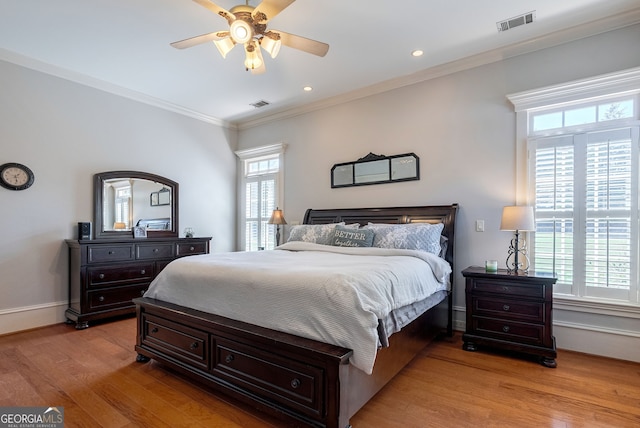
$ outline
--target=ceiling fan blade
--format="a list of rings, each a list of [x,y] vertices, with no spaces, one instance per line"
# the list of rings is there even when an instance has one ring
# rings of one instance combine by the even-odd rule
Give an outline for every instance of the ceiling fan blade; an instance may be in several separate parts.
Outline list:
[[[269,30],[269,31],[280,34],[280,39],[282,44],[289,47],[307,52],[321,57],[325,56],[329,49],[329,45],[321,42],[295,35],[278,30]]]
[[[272,19],[283,10],[296,0],[264,0],[252,11],[252,17],[256,22],[265,23]],[[264,19],[261,15],[259,18],[259,14],[264,14]]]
[[[192,0],[195,2],[226,19],[230,25],[236,18],[235,15],[232,13],[212,2],[208,0]]]
[[[211,41],[218,40],[229,36],[229,31],[221,31],[209,33],[194,37],[183,40],[170,43],[171,46],[178,49],[183,49],[188,48],[193,46]]]

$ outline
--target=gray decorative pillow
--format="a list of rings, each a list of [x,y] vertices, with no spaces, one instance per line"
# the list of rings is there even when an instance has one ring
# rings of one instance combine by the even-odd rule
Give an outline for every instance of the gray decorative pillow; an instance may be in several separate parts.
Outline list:
[[[436,255],[440,254],[442,248],[440,238],[444,225],[440,223],[435,224],[425,223],[401,224],[376,224],[370,223],[362,229],[369,229],[375,231],[375,237],[373,243],[373,247],[417,250],[426,251]]]
[[[372,245],[375,233],[371,230],[363,229],[356,229],[338,225],[334,230],[331,245],[343,247],[371,247]]]
[[[326,245],[331,245],[331,240],[333,237],[333,232],[336,226],[345,226],[344,222],[339,223],[324,224],[312,225],[297,225],[292,227],[289,236],[288,241],[298,241],[309,242]],[[348,225],[348,227],[358,228],[360,224],[354,224],[352,225]]]

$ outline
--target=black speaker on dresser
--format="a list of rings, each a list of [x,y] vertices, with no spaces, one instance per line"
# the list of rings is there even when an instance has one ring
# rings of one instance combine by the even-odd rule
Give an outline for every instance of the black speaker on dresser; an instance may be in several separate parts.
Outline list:
[[[87,240],[91,239],[91,223],[89,222],[78,222],[78,239],[81,240]]]

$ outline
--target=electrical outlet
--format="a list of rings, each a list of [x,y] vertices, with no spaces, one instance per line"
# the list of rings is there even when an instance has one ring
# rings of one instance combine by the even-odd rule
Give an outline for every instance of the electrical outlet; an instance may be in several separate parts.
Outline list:
[[[476,232],[484,232],[485,228],[484,224],[484,220],[476,220]]]

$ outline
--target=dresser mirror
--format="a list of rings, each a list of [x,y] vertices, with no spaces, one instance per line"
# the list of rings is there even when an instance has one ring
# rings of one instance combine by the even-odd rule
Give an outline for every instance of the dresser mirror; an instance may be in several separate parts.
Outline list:
[[[331,172],[331,187],[334,188],[386,183],[402,181],[419,180],[419,158],[413,153],[409,153],[391,156],[377,155],[370,152],[368,155],[353,162],[340,163],[333,166]]]
[[[149,173],[134,171],[109,171],[94,175],[94,227],[96,239],[117,239],[133,237],[132,230],[133,226],[142,226],[146,228],[148,237],[178,237],[178,183],[164,177]]]

